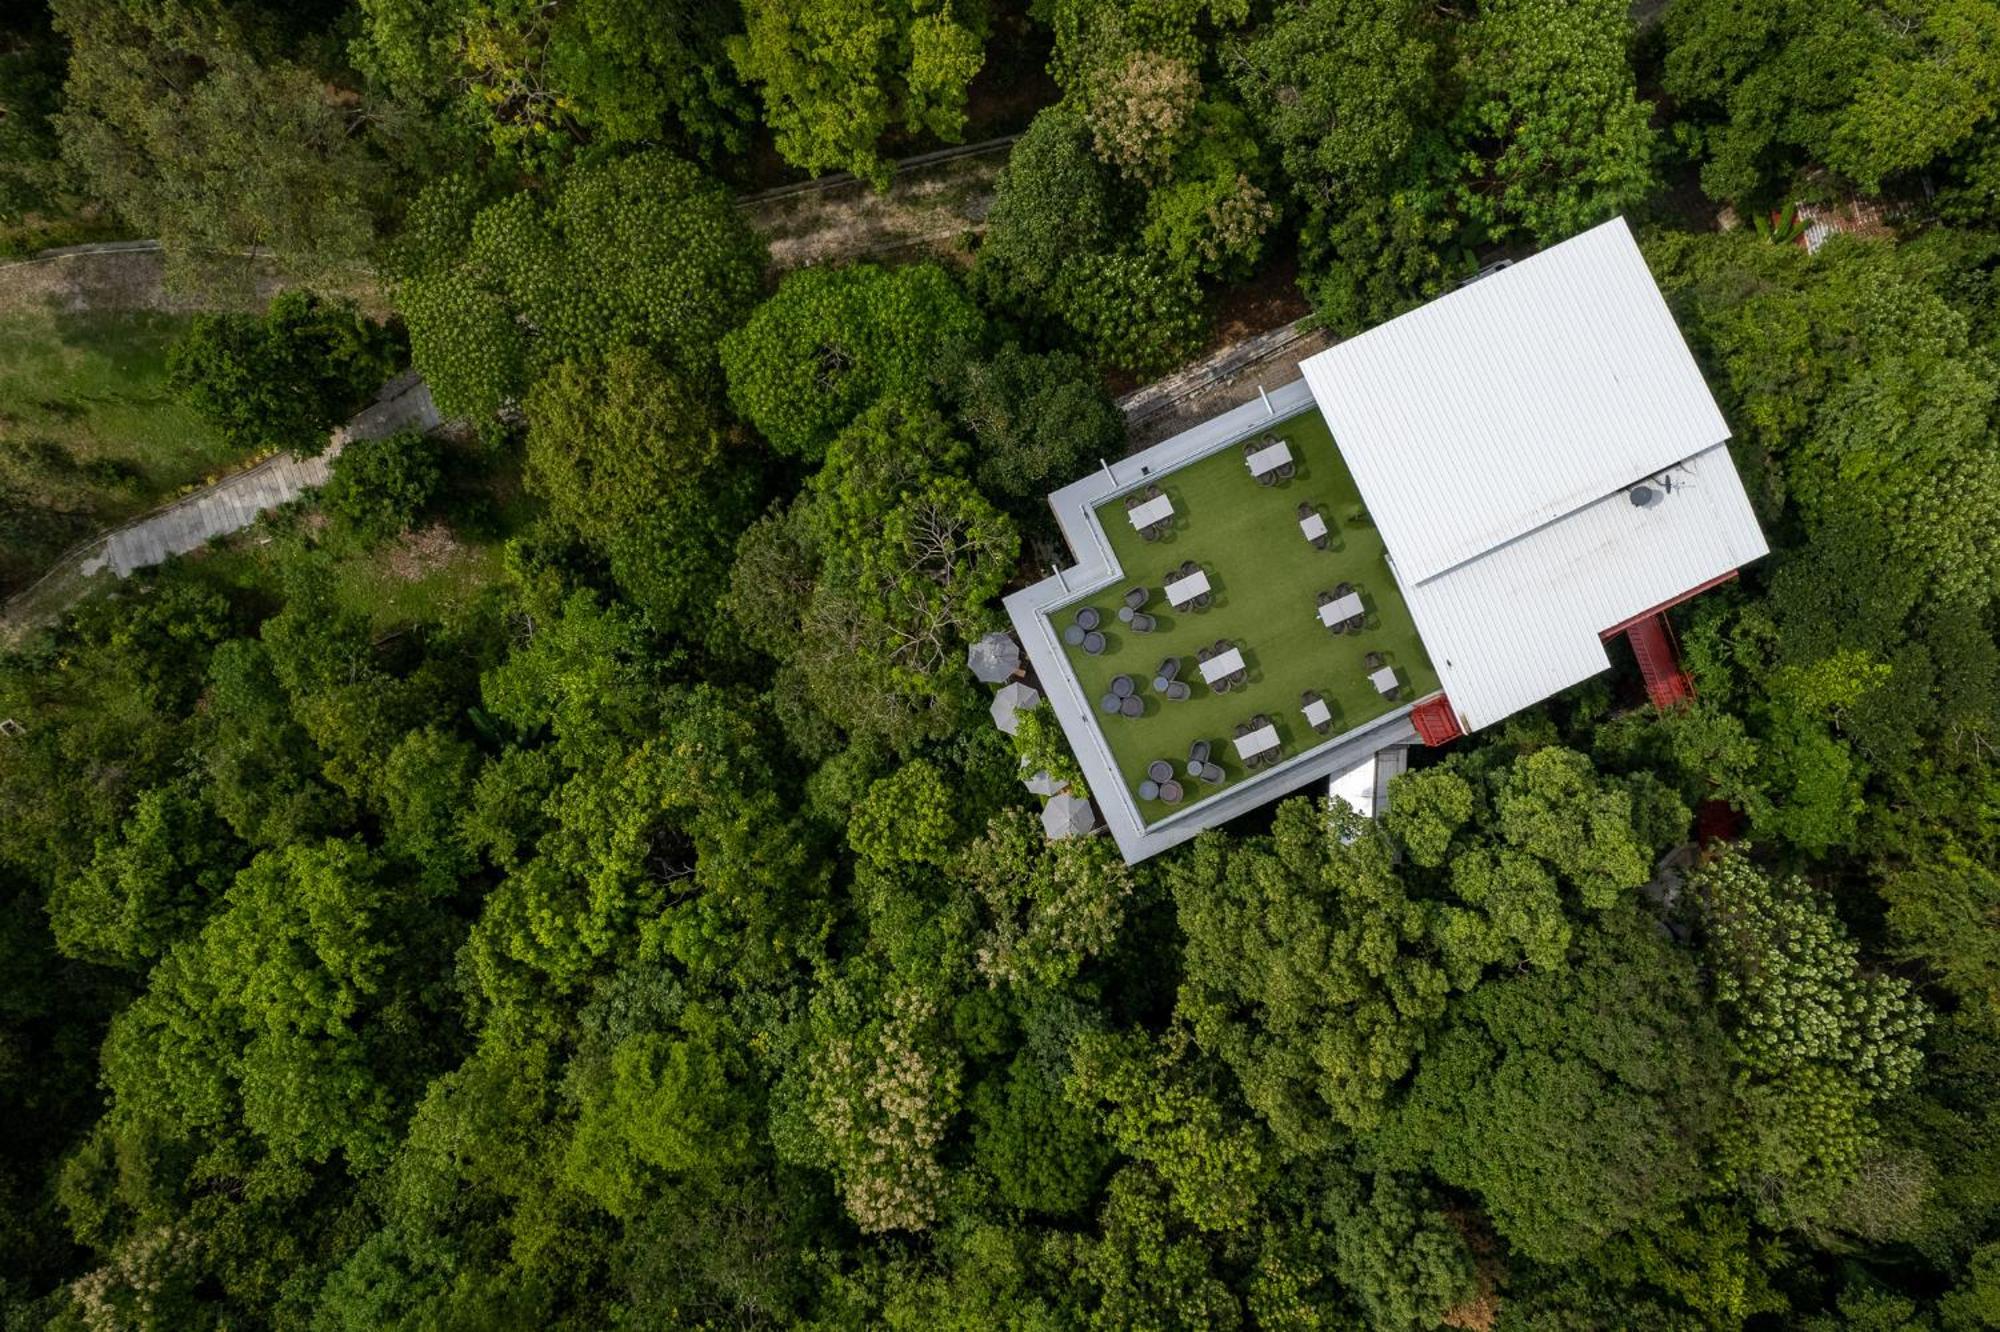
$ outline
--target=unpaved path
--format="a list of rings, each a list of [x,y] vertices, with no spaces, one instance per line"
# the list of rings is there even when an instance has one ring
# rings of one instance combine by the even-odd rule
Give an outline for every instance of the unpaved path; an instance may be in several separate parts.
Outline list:
[[[241,259],[240,281],[194,291],[178,291],[167,284],[165,258],[158,240],[93,244],[46,251],[30,259],[0,263],[0,312],[50,308],[71,313],[94,311],[153,311],[185,313],[223,309],[258,310],[282,289],[299,284],[266,261],[250,254]],[[319,284],[319,288],[351,297],[370,314],[387,313],[383,293],[374,281],[362,279]]]
[[[739,204],[750,223],[768,239],[773,266],[782,270],[839,260],[891,256],[917,249],[956,250],[963,239],[984,229],[996,178],[1016,137],[1012,136],[902,160],[897,166],[886,193],[844,174],[747,197]]]
[[[1007,137],[908,158],[897,165],[886,193],[844,174],[744,197],[738,204],[750,224],[767,237],[774,266],[782,270],[843,259],[890,256],[917,248],[954,249],[962,238],[983,229],[995,179],[1015,138]],[[167,285],[165,257],[157,240],[98,243],[47,251],[30,259],[0,264],[0,313],[21,309],[188,312],[218,309],[257,309],[295,281],[255,254],[242,256],[241,281],[226,288],[179,292]],[[372,315],[388,313],[387,295],[379,281],[357,278],[333,283],[331,289],[353,298]]]

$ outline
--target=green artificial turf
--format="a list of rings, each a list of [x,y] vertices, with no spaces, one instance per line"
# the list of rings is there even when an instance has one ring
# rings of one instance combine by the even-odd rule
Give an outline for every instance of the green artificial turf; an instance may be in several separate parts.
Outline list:
[[[1358,490],[1317,410],[1281,421],[1271,432],[1288,440],[1298,469],[1295,478],[1267,488],[1253,480],[1236,445],[1154,479],[1175,505],[1172,528],[1157,541],[1145,541],[1127,520],[1122,496],[1101,506],[1097,514],[1125,576],[1108,588],[1051,613],[1058,637],[1082,605],[1098,608],[1108,648],[1099,657],[1066,648],[1086,700],[1144,820],[1152,823],[1255,775],[1242,766],[1229,742],[1237,725],[1262,712],[1278,727],[1284,760],[1325,744],[1440,687],[1388,567],[1381,538],[1365,516]],[[1224,639],[1244,651],[1249,684],[1218,695],[1200,681],[1195,651]],[[1166,571],[1192,559],[1208,573],[1215,602],[1206,612],[1176,612],[1161,592]],[[1350,582],[1363,598],[1367,618],[1360,634],[1334,635],[1317,620],[1318,592]],[[1187,795],[1179,806],[1137,799],[1137,787],[1154,759],[1170,760]],[[1094,705],[1120,673],[1134,676],[1146,710],[1134,719],[1099,714]],[[1156,632],[1135,634],[1115,615],[1128,587],[1147,586]],[[1207,738],[1226,779],[1214,787],[1184,776],[1189,746]],[[1396,670],[1405,688],[1399,701],[1384,699],[1369,683],[1363,657],[1373,650]],[[1192,698],[1171,703],[1151,688],[1157,668],[1168,655],[1183,658],[1179,678],[1191,686]],[[1324,551],[1311,547],[1298,528],[1297,505],[1311,501],[1327,519],[1331,540]],[[1317,735],[1300,714],[1300,695],[1315,690],[1333,709],[1329,734]]]

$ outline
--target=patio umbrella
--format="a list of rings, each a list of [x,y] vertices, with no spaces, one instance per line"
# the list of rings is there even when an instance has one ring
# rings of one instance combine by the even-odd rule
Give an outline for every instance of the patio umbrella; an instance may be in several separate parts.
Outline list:
[[[1050,840],[1054,840],[1087,834],[1098,825],[1095,813],[1088,799],[1065,794],[1052,797],[1043,808],[1042,821],[1046,834]]]
[[[1015,682],[1007,685],[997,692],[990,709],[995,723],[1005,734],[1015,734],[1018,725],[1015,712],[1033,710],[1040,703],[1040,694],[1032,687],[1023,683]]]
[[[971,645],[968,652],[968,665],[978,679],[985,683],[998,684],[1007,681],[1019,670],[1021,662],[1021,649],[1010,633],[1003,631],[995,631],[984,636]]]
[[[1061,784],[1056,781],[1048,771],[1041,770],[1024,779],[1024,784],[1032,794],[1045,797],[1054,796],[1061,788]]]

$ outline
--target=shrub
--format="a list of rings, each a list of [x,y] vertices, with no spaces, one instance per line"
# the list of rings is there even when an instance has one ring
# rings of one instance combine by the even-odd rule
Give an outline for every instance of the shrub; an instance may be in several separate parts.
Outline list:
[[[322,495],[322,505],[338,529],[372,542],[409,529],[436,496],[443,478],[438,442],[418,431],[407,431],[381,438],[354,441],[346,445],[335,460]]]
[[[285,448],[300,456],[315,456],[327,447],[330,431],[357,411],[403,361],[406,355],[400,331],[366,320],[350,302],[329,300],[307,291],[288,291],[277,296],[263,317],[232,313],[200,315],[168,354],[171,385],[195,411],[218,428],[230,443],[242,449]]]

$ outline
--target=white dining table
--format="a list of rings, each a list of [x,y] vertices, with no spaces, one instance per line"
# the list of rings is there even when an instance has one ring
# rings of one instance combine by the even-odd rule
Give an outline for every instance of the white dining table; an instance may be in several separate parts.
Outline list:
[[[1247,463],[1252,476],[1261,476],[1291,461],[1292,457],[1288,444],[1282,440],[1278,440],[1247,456]]]
[[[1275,725],[1267,725],[1244,736],[1234,738],[1233,743],[1240,758],[1247,760],[1279,746],[1279,738]]]
[[[1164,494],[1130,509],[1128,515],[1135,529],[1144,529],[1171,517],[1174,511],[1170,498]]]
[[[1304,706],[1301,710],[1307,723],[1315,727],[1329,723],[1331,719],[1330,708],[1324,700],[1316,699]]]
[[[1206,572],[1198,569],[1193,573],[1165,584],[1164,593],[1169,603],[1177,607],[1183,606],[1210,590],[1210,583]]]
[[[1364,606],[1358,593],[1349,593],[1318,608],[1318,614],[1323,624],[1330,627],[1364,613]]]
[[[1380,693],[1387,694],[1394,692],[1399,686],[1399,682],[1393,668],[1385,666],[1371,673],[1369,677],[1370,682]]]
[[[1205,683],[1213,685],[1216,681],[1246,667],[1240,649],[1230,648],[1229,650],[1200,663],[1200,671]]]
[[[1327,536],[1328,529],[1325,519],[1320,513],[1315,512],[1300,520],[1299,525],[1304,537],[1310,542]]]

